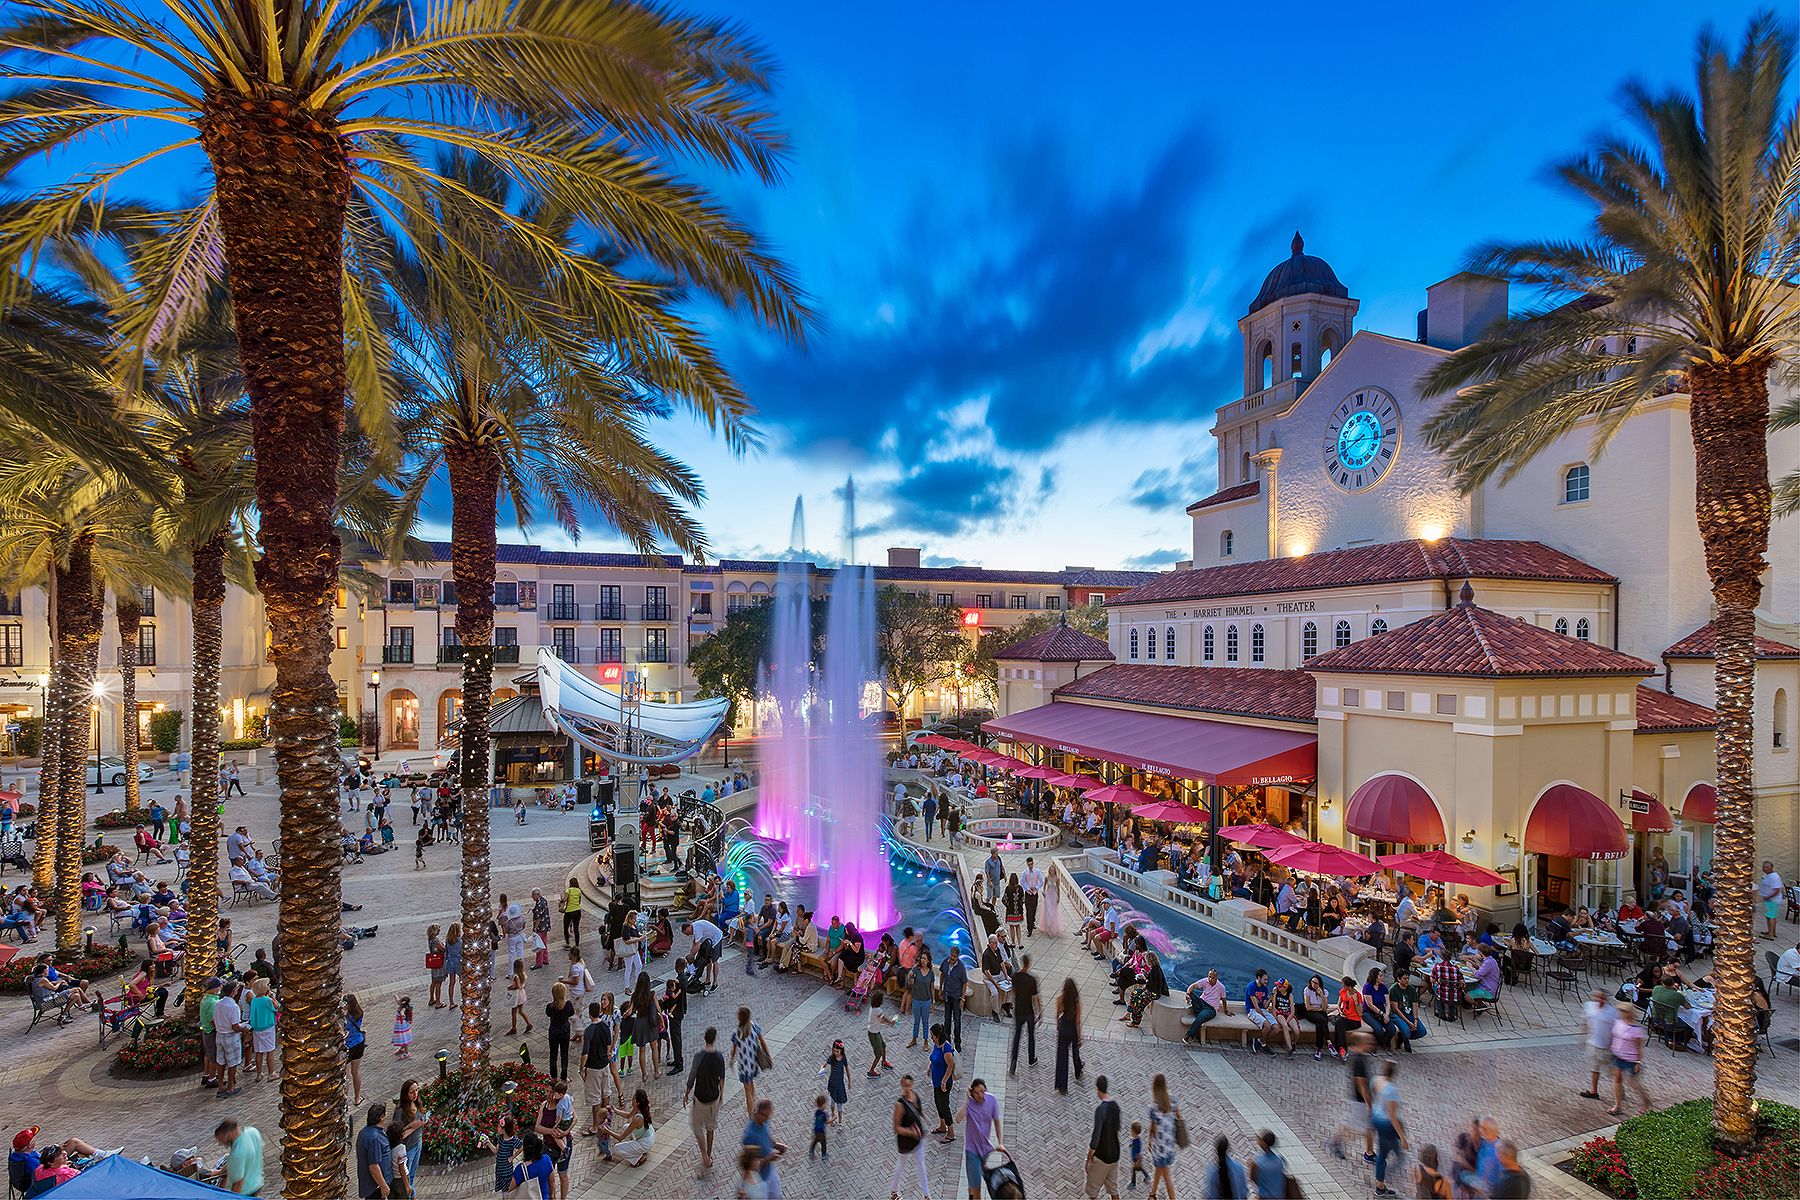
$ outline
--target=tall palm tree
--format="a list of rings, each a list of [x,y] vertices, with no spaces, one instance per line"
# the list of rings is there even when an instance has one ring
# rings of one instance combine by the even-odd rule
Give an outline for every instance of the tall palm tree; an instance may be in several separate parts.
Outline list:
[[[1769,16],[1754,19],[1735,54],[1709,30],[1699,37],[1694,94],[1627,88],[1627,113],[1642,139],[1609,138],[1559,169],[1561,180],[1593,210],[1591,234],[1583,241],[1490,245],[1473,254],[1470,269],[1541,289],[1548,302],[1506,321],[1432,371],[1426,391],[1454,395],[1425,429],[1426,440],[1447,455],[1464,487],[1508,477],[1566,433],[1588,431],[1600,447],[1647,401],[1673,391],[1687,391],[1697,474],[1696,511],[1715,607],[1718,807],[1714,861],[1717,902],[1714,975],[1721,993],[1715,1021],[1715,1123],[1722,1146],[1743,1149],[1752,1139],[1755,1066],[1752,894],[1754,857],[1752,704],[1755,620],[1771,520],[1769,373],[1796,361],[1800,329],[1800,112],[1784,98],[1793,60],[1793,34]]]
[[[462,799],[463,1066],[475,1072],[488,1066],[491,969],[486,943],[489,905],[489,712],[493,683],[493,591],[497,551],[496,507],[506,501],[522,531],[545,512],[576,537],[584,508],[652,554],[660,541],[686,553],[704,553],[704,539],[682,506],[701,499],[700,483],[686,467],[648,444],[645,422],[681,402],[739,446],[751,437],[742,403],[692,403],[681,378],[639,368],[612,352],[603,323],[558,305],[551,287],[541,305],[523,313],[496,306],[431,266],[457,243],[487,246],[487,269],[524,297],[543,277],[529,245],[489,215],[519,200],[506,177],[468,155],[453,155],[438,167],[469,198],[440,206],[385,247],[387,285],[380,310],[396,362],[393,387],[404,443],[413,449],[411,500],[442,470],[448,475],[463,694],[458,783]],[[567,214],[535,205],[521,215],[535,241],[586,254]]]
[[[784,267],[700,189],[670,174],[669,160],[689,155],[772,180],[784,147],[765,111],[770,69],[765,53],[729,23],[681,16],[634,0],[469,0],[451,5],[404,0],[14,0],[21,17],[0,39],[23,85],[0,104],[9,155],[25,158],[131,122],[186,134],[35,195],[22,216],[0,223],[0,264],[22,261],[37,246],[80,221],[89,200],[121,176],[178,150],[200,148],[211,174],[205,200],[178,220],[138,333],[147,342],[190,307],[200,283],[226,265],[252,414],[260,549],[256,575],[270,625],[276,678],[269,721],[282,791],[284,860],[279,935],[289,966],[282,1031],[283,1166],[287,1192],[300,1198],[342,1193],[345,1127],[339,997],[335,688],[329,670],[339,550],[331,509],[350,377],[373,381],[380,360],[361,304],[344,289],[345,240],[353,193],[390,218],[416,212],[456,189],[418,153],[424,143],[464,148],[614,238],[630,253],[786,334],[798,335],[807,317]],[[689,392],[723,401],[739,394],[697,327],[683,323],[675,336],[645,320],[642,287],[621,273],[532,242],[571,307],[604,314],[614,345],[689,379]],[[373,387],[355,390],[372,434],[386,429]],[[456,246],[447,266],[480,277],[480,247]]]
[[[128,580],[121,582],[114,594],[115,618],[119,642],[117,667],[120,675],[121,742],[120,749],[126,788],[125,812],[136,816],[140,807],[140,789],[138,770],[140,754],[136,691],[136,675],[139,665],[139,631],[143,615],[142,601],[135,585]]]

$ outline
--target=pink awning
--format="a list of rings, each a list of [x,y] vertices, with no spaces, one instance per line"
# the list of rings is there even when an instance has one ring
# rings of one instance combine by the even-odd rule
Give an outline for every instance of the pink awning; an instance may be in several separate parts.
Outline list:
[[[1442,818],[1435,803],[1422,785],[1407,777],[1394,774],[1382,774],[1369,779],[1356,789],[1347,808],[1345,827],[1351,832],[1376,841],[1410,845],[1444,845],[1448,840]]]
[[[1624,858],[1629,848],[1622,822],[1612,808],[1592,793],[1572,784],[1559,784],[1546,791],[1532,809],[1525,830],[1524,849],[1529,852],[1559,857],[1602,859]]]
[[[1317,739],[1314,733],[1171,716],[1069,702],[1055,702],[983,723],[982,729],[999,736],[1095,757],[1148,771],[1224,786],[1273,785],[1311,781],[1317,774]]]

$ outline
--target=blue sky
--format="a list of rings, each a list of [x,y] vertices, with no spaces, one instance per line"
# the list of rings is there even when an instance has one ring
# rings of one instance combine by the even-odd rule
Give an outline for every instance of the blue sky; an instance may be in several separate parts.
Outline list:
[[[928,556],[1008,567],[1160,565],[1186,554],[1184,504],[1213,490],[1210,414],[1239,394],[1238,316],[1297,228],[1362,302],[1360,326],[1409,337],[1427,285],[1452,273],[1482,238],[1579,234],[1584,214],[1545,180],[1545,167],[1617,122],[1616,88],[1632,75],[1658,86],[1687,83],[1694,37],[1708,16],[1735,40],[1752,4],[1641,4],[1333,5],[1067,4],[857,5],[787,2],[699,6],[740,16],[783,63],[778,105],[796,146],[790,177],[776,190],[728,182],[720,190],[793,260],[826,321],[805,354],[722,327],[721,342],[758,403],[770,450],[736,461],[684,424],[669,429],[672,446],[704,471],[711,494],[702,518],[721,553],[768,553],[785,545],[794,493],[805,495],[812,548],[844,553],[836,490],[856,475],[860,558],[892,545],[921,545]]]

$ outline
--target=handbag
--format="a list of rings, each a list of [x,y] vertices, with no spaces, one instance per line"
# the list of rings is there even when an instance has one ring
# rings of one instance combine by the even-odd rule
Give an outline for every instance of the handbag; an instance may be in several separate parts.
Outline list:
[[[446,964],[446,956],[444,952],[438,951],[431,951],[425,957],[425,964],[428,969],[433,970],[442,969]]]
[[[1177,1147],[1185,1149],[1190,1145],[1190,1134],[1184,1118],[1177,1106],[1175,1113],[1175,1129],[1174,1134]]]
[[[769,1051],[765,1040],[759,1034],[757,1038],[756,1051],[756,1060],[759,1070],[764,1070],[772,1068],[773,1064],[772,1056]]]
[[[1292,1174],[1288,1174],[1286,1178],[1284,1195],[1289,1200],[1304,1200],[1304,1194],[1298,1181]]]

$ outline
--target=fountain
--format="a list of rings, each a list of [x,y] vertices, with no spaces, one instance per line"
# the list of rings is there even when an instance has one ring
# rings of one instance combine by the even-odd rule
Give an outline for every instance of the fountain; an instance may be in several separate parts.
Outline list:
[[[763,779],[756,826],[760,836],[785,843],[784,870],[808,875],[820,869],[824,856],[822,828],[813,798],[812,741],[809,719],[814,697],[811,634],[811,603],[807,563],[789,559],[778,566],[770,640],[763,669],[778,714],[779,732],[764,756]],[[795,500],[792,549],[799,552],[805,542],[803,501]]]

